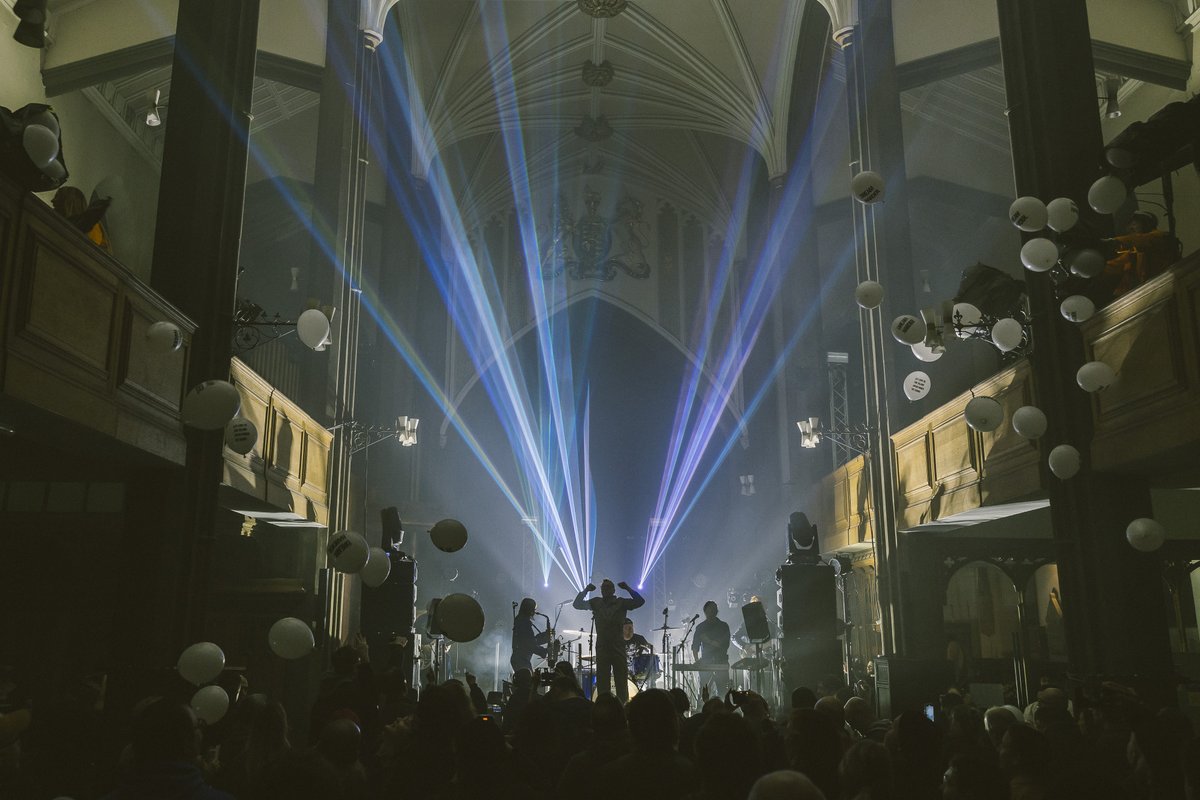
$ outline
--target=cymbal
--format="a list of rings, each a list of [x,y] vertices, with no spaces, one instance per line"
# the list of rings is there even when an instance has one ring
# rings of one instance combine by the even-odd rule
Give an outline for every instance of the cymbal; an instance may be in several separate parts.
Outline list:
[[[658,628],[654,628],[653,631],[675,630],[680,629],[676,626],[669,626],[665,625]]]
[[[580,659],[582,661],[589,662],[594,661],[596,660],[594,656],[581,656]]]
[[[586,636],[589,632],[585,630],[569,629],[556,629],[556,633],[560,635]]]

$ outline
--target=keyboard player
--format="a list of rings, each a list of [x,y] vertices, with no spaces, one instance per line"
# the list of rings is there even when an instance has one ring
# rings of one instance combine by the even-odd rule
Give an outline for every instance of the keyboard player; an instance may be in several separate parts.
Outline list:
[[[729,625],[718,617],[718,605],[710,600],[702,607],[706,619],[698,625],[694,633],[692,651],[697,666],[711,668],[711,672],[706,669],[702,674],[704,682],[716,681],[719,695],[723,695],[730,687],[730,678],[728,652],[731,639]]]

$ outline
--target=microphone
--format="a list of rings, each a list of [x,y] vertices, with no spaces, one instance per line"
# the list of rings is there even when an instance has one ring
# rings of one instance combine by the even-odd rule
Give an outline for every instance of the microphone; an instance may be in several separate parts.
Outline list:
[[[669,611],[669,609],[665,607],[661,613],[665,616],[668,615]]]
[[[692,623],[696,622],[699,619],[700,615],[698,612],[690,621]]]

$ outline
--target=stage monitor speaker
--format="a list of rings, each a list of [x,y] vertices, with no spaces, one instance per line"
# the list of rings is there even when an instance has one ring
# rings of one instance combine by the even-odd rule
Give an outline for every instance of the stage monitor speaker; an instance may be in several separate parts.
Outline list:
[[[779,571],[781,636],[786,637],[813,636],[836,637],[838,624],[837,609],[837,595],[832,567],[822,563],[783,564]]]
[[[763,642],[769,640],[771,636],[765,609],[761,602],[755,601],[742,606],[742,612],[745,631],[749,639],[753,642]]]
[[[397,507],[387,507],[380,510],[382,528],[381,547],[389,551],[403,542],[403,533],[402,524]]]
[[[914,659],[880,656],[875,659],[875,678],[878,712],[881,718],[892,718],[906,711],[922,711],[926,705],[940,706],[940,697],[953,683],[953,670],[951,662],[941,659]]]
[[[443,634],[437,619],[437,611],[442,598],[432,598],[427,608],[426,623],[427,632],[430,636],[439,637]]]

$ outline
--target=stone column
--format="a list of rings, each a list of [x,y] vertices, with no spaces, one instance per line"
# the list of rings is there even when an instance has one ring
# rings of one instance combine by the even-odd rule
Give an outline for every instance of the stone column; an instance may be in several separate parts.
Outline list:
[[[190,347],[186,390],[204,380],[229,378],[233,313],[238,267],[248,145],[248,133],[257,46],[258,0],[180,0],[171,83],[171,108],[165,138],[151,277],[151,285],[195,321],[198,326]],[[189,429],[187,462],[183,474],[164,477],[166,500],[157,522],[168,556],[160,562],[164,593],[174,593],[170,635],[178,645],[197,639],[203,630],[209,559],[223,456],[223,431],[203,432]]]
[[[1135,552],[1125,541],[1124,528],[1132,518],[1151,515],[1148,486],[1136,477],[1093,474],[1088,467],[1092,425],[1091,398],[1075,385],[1075,374],[1084,354],[1078,329],[1060,316],[1049,274],[1027,273],[1027,285],[1034,322],[1032,364],[1037,402],[1049,419],[1049,432],[1039,442],[1043,452],[1043,485],[1048,487],[1058,557],[1068,648],[1073,673],[1129,676],[1136,674],[1147,680],[1147,688],[1169,696],[1171,665],[1159,559]],[[1087,188],[1097,176],[1102,141],[1086,0],[998,0],[1000,34],[1017,196],[1034,195],[1047,201],[1062,195],[1077,199],[1086,222],[1098,231],[1111,228],[1111,220],[1085,209]],[[1044,461],[1049,449],[1061,443],[1073,444],[1083,454],[1083,471],[1065,482],[1049,475]]]

